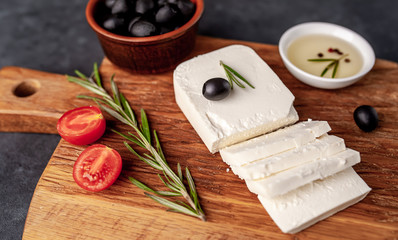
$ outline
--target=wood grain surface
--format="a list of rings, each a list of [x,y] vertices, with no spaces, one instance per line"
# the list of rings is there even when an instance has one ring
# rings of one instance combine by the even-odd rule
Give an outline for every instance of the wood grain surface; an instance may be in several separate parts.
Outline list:
[[[259,202],[256,196],[248,191],[244,182],[234,175],[222,161],[219,154],[210,154],[175,102],[172,81],[172,72],[159,75],[135,75],[114,66],[105,58],[100,69],[105,80],[116,72],[115,80],[136,111],[142,108],[146,109],[151,126],[157,130],[167,158],[171,166],[175,168],[177,163],[190,168],[208,221],[204,222],[192,217],[166,211],[164,207],[148,199],[143,192],[128,181],[126,176],[132,176],[155,188],[162,188],[154,171],[131,155],[123,145],[123,140],[109,130],[113,128],[126,132],[130,130],[108,117],[109,128],[99,142],[119,151],[123,159],[123,173],[112,187],[99,193],[90,193],[78,187],[72,179],[73,163],[86,146],[75,146],[61,140],[40,179],[32,199],[24,230],[23,239],[398,239],[398,233],[398,74],[398,64],[378,59],[373,69],[365,78],[354,85],[340,90],[323,90],[310,87],[296,80],[283,65],[276,46],[198,36],[196,48],[190,57],[232,44],[244,44],[253,48],[271,67],[296,97],[295,106],[301,119],[327,120],[332,128],[331,133],[345,139],[347,147],[360,151],[363,161],[353,167],[373,190],[364,200],[294,235],[282,234]],[[16,68],[1,69],[0,81],[30,78],[41,80],[49,77],[60,86],[68,103],[61,103],[61,108],[52,100],[59,96],[50,94],[54,89],[49,90],[43,101],[53,102],[53,107],[44,107],[43,111],[58,115],[68,107],[93,104],[92,102],[73,99],[75,95],[87,93],[85,89],[70,85],[63,76]],[[373,105],[380,115],[380,126],[372,133],[364,133],[355,125],[352,115],[355,108],[363,104]],[[2,132],[10,120],[6,115],[17,105],[4,104],[1,100],[0,119],[6,116],[7,120],[1,120]],[[22,99],[27,104],[24,109],[36,108],[39,101],[38,93]],[[42,131],[49,131],[47,126]]]
[[[82,105],[88,104],[86,101],[76,98],[76,92],[82,92],[82,88],[75,84],[69,83],[64,76],[60,75],[16,67],[5,67],[0,70],[0,131],[5,132],[24,132],[47,133],[57,133],[56,124],[60,116],[66,111]]]

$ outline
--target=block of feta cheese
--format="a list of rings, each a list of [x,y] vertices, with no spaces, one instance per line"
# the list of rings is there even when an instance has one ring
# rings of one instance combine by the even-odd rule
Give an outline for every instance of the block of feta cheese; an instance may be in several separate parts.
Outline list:
[[[270,216],[279,228],[285,233],[296,233],[358,202],[364,198],[371,190],[363,180],[362,180],[351,167],[350,168],[324,179],[313,182],[284,195],[273,198],[259,195],[258,198]]]
[[[327,157],[343,151],[346,149],[344,139],[331,135],[324,134],[319,138],[309,143],[293,149],[265,158],[240,166],[231,166],[234,173],[238,175],[241,179],[250,180],[254,180],[266,177],[272,174],[309,162]]]
[[[219,151],[223,160],[223,161],[232,166],[239,166],[283,152],[292,149],[299,147],[312,141],[331,130],[329,124],[325,121],[310,121],[301,122],[288,127],[283,128],[268,134],[262,135],[244,142],[230,146]]]
[[[232,45],[193,58],[180,64],[174,71],[173,79],[176,102],[211,153],[214,153],[220,149],[294,123],[298,120],[298,116],[293,106],[294,96],[273,71],[253,49],[242,45]],[[227,79],[226,75],[220,61],[224,62],[243,76],[256,88],[241,88],[235,85],[229,96],[219,101],[210,101],[202,95],[203,84],[209,79],[219,77]]]
[[[246,180],[247,187],[252,192],[259,195],[273,197],[285,194],[286,193],[299,187],[319,179],[325,178],[350,167],[360,162],[360,153],[351,149],[346,149],[346,150],[329,157],[318,159],[278,173],[258,180]]]

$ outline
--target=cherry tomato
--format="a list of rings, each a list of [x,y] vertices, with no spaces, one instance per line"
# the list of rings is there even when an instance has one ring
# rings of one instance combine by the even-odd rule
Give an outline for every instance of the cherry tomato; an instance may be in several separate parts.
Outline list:
[[[62,115],[62,117],[58,120],[57,127],[58,132],[62,138],[72,144],[79,145],[84,145],[92,143],[99,139],[103,135],[105,131],[106,125],[105,119],[102,114],[101,110],[95,106],[85,106],[68,111]]]
[[[109,187],[113,184],[120,174],[122,167],[122,159],[117,151],[104,145],[99,144],[95,144],[85,149],[79,156],[74,165],[73,172],[73,177],[76,183],[82,188],[90,191],[97,192],[105,189]]]

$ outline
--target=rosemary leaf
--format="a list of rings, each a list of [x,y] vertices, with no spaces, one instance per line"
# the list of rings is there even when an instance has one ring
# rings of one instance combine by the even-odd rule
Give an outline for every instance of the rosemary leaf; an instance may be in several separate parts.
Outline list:
[[[98,87],[98,86],[95,80],[94,79],[94,72],[89,76],[91,77],[88,77],[87,81],[92,84],[94,84],[92,85]]]
[[[166,175],[164,171],[163,170],[163,174],[165,178],[166,178],[169,183],[177,189],[181,187],[178,185],[167,176],[167,173]]]
[[[128,177],[128,178],[133,184],[142,189],[145,191],[151,192],[162,196],[181,196],[181,194],[177,192],[163,191],[156,191],[150,188],[141,182],[136,179],[132,177]]]
[[[335,61],[333,61],[333,62],[327,65],[321,74],[321,77],[323,77],[329,69],[331,67],[337,62]]]
[[[124,110],[128,116],[134,123],[135,126],[136,124],[136,120],[135,115],[133,111],[128,103],[126,99],[122,93],[118,94],[120,95],[120,100]]]
[[[161,147],[160,142],[157,135],[156,130],[154,130],[153,133],[154,138],[156,142],[156,148],[158,153],[163,160],[165,160],[165,157],[163,151]]]
[[[156,192],[158,195],[167,196],[182,196],[181,193],[177,192],[163,191],[158,191]]]
[[[146,153],[144,153],[145,157],[148,157],[146,158],[153,160],[151,161],[156,161],[153,156],[150,155]]]
[[[182,205],[188,209],[192,211],[194,211],[194,209],[190,206],[184,202],[177,200],[175,202],[181,205]]]
[[[151,136],[148,120],[147,121],[147,116],[144,110],[145,109],[141,109],[141,121],[142,131],[145,137],[150,144],[151,140]]]
[[[332,61],[336,61],[336,59],[328,59],[320,58],[318,59],[309,59],[306,61],[315,62],[321,62]]]
[[[124,144],[128,150],[136,156],[141,160],[150,166],[158,170],[162,171],[162,169],[158,163],[150,159],[146,158],[145,158],[140,155],[126,142],[124,142]]]
[[[241,84],[237,78],[241,79],[241,80],[249,86],[254,89],[255,87],[251,84],[245,78],[232,68],[229,66],[225,64],[221,61],[220,62],[220,63],[223,67],[228,77],[229,73],[233,78],[231,78],[239,87],[244,88],[245,88],[243,84],[242,83]],[[232,86],[231,80],[230,82],[231,86]],[[238,81],[239,82],[239,86],[238,83]],[[231,88],[232,90],[232,87]]]
[[[88,81],[82,80],[81,79],[69,76],[67,76],[68,80],[68,81],[76,83],[92,92],[98,95],[103,96],[103,92],[98,89],[98,88],[91,85]]]
[[[186,168],[186,175],[190,189],[190,194],[194,201],[195,205],[196,206],[201,210],[200,208],[198,196],[196,191],[196,187],[195,186],[194,181],[188,168],[187,166]]]
[[[94,67],[94,75],[97,85],[102,88],[102,85],[100,75],[98,70],[98,66],[97,63],[94,63],[93,69]]]
[[[320,76],[323,77],[326,73],[328,70],[328,68],[325,68],[321,74]]]
[[[191,192],[196,192],[195,187],[195,185],[193,181],[192,177],[188,168],[187,166],[186,169],[186,175],[190,189]]]
[[[181,190],[184,190],[185,188],[182,182],[177,175],[173,172],[165,161],[159,157],[159,159],[156,158],[157,161],[163,169],[166,175],[171,178],[173,182],[177,184]]]
[[[101,108],[109,114],[115,118],[123,123],[127,124],[128,126],[129,124],[130,123],[117,112],[111,109],[110,108],[103,105],[100,105]]]
[[[225,64],[223,64],[225,67],[226,68],[234,75],[239,78],[249,86],[254,89],[255,87],[249,83],[246,79],[233,69],[227,65]]]
[[[337,70],[339,65],[339,61],[337,61],[334,67],[332,74],[332,78],[335,78]]]
[[[111,88],[113,95],[113,99],[116,104],[121,107],[122,107],[120,99],[120,97],[118,89],[114,81],[114,77],[115,75],[114,73],[111,77],[110,81],[111,83]]]
[[[183,176],[180,163],[177,164],[177,169],[178,175],[182,182],[183,180]]]
[[[196,217],[197,215],[196,213],[189,209],[176,203],[170,201],[163,198],[146,193],[145,194],[145,195],[163,205],[170,208],[171,210],[189,215],[194,216]]]
[[[156,191],[155,191],[139,181],[134,178],[129,176],[128,178],[130,181],[131,182],[138,187],[144,190],[144,191],[153,192],[151,193],[156,193]]]
[[[95,86],[93,86],[90,82],[73,77],[69,76],[67,76],[68,81],[75,83],[81,86],[94,93],[103,97],[105,97],[104,92],[99,89]]]
[[[81,78],[85,80],[89,80],[88,79],[84,74],[77,70],[75,70],[75,74]]]
[[[344,55],[340,57],[337,59],[331,59],[333,58],[327,59],[322,58],[314,59],[307,59],[307,61],[314,62],[330,62],[331,60],[331,63],[326,66],[322,72],[320,76],[323,77],[332,66],[334,66],[331,78],[335,78],[337,71],[337,70],[339,66],[340,60],[348,56],[350,54],[344,54]]]
[[[231,77],[227,71],[225,71],[227,78],[231,87],[231,90],[233,90],[233,88],[234,84],[232,83],[234,83]]]
[[[92,100],[96,102],[100,102],[104,104],[106,104],[105,101],[102,100],[102,99],[95,97],[84,95],[78,95],[75,97],[82,99],[87,99]]]
[[[226,70],[226,74],[229,79],[234,82],[237,86],[241,88],[245,88],[245,86],[241,83],[236,78],[230,71]]]
[[[160,179],[164,184],[164,185],[173,191],[179,192],[180,191],[177,187],[172,185],[172,182],[171,184],[169,179],[168,178],[169,183],[165,181],[161,175],[159,173],[158,176]],[[167,180],[167,177],[164,173],[164,175],[166,178]]]
[[[147,162],[145,161],[150,159],[147,159],[143,157],[139,154],[125,141],[123,142],[125,146],[127,149],[141,160],[145,162]],[[153,162],[154,161],[150,160],[151,161]],[[161,168],[160,170],[162,170]]]
[[[128,132],[128,134],[137,140],[140,144],[138,144],[140,147],[145,148],[145,143],[138,137],[133,134],[134,133]]]
[[[136,136],[131,134],[131,137],[121,133],[113,129],[111,130],[116,133],[126,139],[140,146],[140,147],[144,147],[144,146],[140,140],[139,139],[138,140]]]
[[[122,115],[126,115],[121,107],[115,103],[112,99],[104,98],[105,103],[111,108],[114,109],[118,114],[124,116]]]
[[[134,129],[135,134],[129,133],[126,135],[114,130],[113,131],[134,144],[147,150],[143,155],[138,154],[127,142],[124,142],[125,147],[135,156],[146,163],[153,168],[162,172],[167,181],[166,182],[160,174],[157,174],[165,186],[172,190],[170,191],[157,191],[149,187],[133,178],[129,178],[136,186],[148,192],[171,197],[176,196],[181,196],[188,202],[181,205],[146,193],[145,194],[154,200],[168,207],[173,211],[183,213],[197,217],[202,220],[207,221],[198,201],[197,192],[196,192],[192,177],[188,171],[187,175],[191,179],[189,183],[190,192],[188,193],[186,188],[183,182],[183,178],[180,164],[176,165],[179,170],[177,174],[170,168],[163,153],[158,137],[155,130],[153,130],[154,142],[155,146],[152,146],[151,141],[150,126],[144,110],[141,110],[141,125],[139,126],[135,117],[134,112],[123,94],[120,93],[112,75],[111,82],[112,97],[102,86],[97,64],[94,64],[94,71],[88,78],[79,72],[75,72],[80,78],[68,76],[68,80],[77,84],[102,97],[102,99],[96,97],[84,96],[79,97],[93,100],[105,111],[116,119]]]

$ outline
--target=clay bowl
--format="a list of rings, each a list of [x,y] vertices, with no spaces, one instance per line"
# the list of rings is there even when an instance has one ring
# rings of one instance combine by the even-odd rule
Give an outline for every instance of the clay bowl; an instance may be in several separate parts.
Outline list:
[[[110,32],[102,28],[95,20],[95,14],[98,14],[98,6],[101,0],[90,0],[87,5],[86,10],[86,17],[89,24],[96,33],[106,57],[113,63],[118,66],[128,69],[135,73],[159,73],[168,71],[174,69],[191,51],[194,47],[198,25],[198,22],[202,15],[204,7],[203,0],[190,0],[196,4],[196,9],[194,15],[189,21],[179,28],[173,31],[161,35],[146,37],[131,37],[118,35]]]

